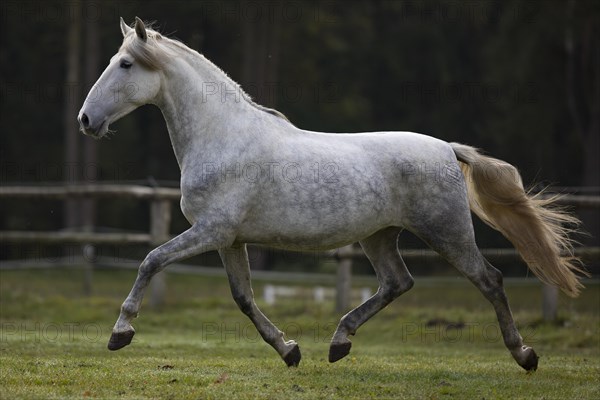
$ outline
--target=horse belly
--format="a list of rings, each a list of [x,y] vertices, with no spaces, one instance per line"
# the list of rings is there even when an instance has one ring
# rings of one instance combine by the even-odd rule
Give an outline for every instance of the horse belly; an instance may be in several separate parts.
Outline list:
[[[398,203],[394,198],[392,188],[389,184],[369,185],[355,178],[354,180],[342,180],[331,185],[298,185],[286,187],[286,191],[276,190],[266,190],[261,197],[262,201],[251,210],[239,230],[238,241],[264,244],[271,246],[302,250],[334,248],[357,241],[377,231],[398,221],[399,212]]]
[[[262,224],[258,223],[242,226],[235,241],[241,243],[251,243],[291,250],[323,250],[337,248],[360,240],[389,225],[378,223],[373,220],[369,221],[364,220],[359,222],[343,220],[322,222],[317,225],[310,226],[300,221],[280,220],[275,223]]]

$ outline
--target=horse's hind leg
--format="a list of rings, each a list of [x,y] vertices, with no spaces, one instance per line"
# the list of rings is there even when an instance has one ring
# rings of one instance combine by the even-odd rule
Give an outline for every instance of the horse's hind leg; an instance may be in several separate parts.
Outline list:
[[[463,259],[456,260],[452,263],[475,284],[486,298],[494,307],[505,344],[518,364],[527,370],[536,370],[538,363],[538,357],[531,347],[524,346],[522,338],[517,329],[508,302],[503,286],[503,280],[502,273],[491,265],[488,261],[484,259],[478,249],[473,249],[474,253],[473,260],[468,261]]]
[[[465,252],[459,256],[456,251],[448,260],[474,283],[486,298],[494,307],[505,344],[518,364],[527,370],[536,370],[538,363],[538,357],[531,347],[524,346],[522,338],[517,329],[508,302],[503,286],[503,278],[502,273],[491,265],[481,254],[474,245],[471,249],[470,257],[464,257]]]
[[[465,204],[465,210],[457,210],[447,213],[446,218],[441,218],[434,221],[423,218],[416,229],[410,229],[420,237],[445,258],[471,281],[494,307],[505,344],[518,364],[527,370],[537,370],[538,358],[532,348],[523,345],[522,338],[516,327],[503,286],[503,280],[502,273],[485,260],[475,243],[471,219]]]
[[[297,366],[301,359],[301,354],[298,346],[294,340],[285,341],[283,333],[262,313],[255,303],[253,292],[251,287],[249,263],[246,245],[236,247],[232,247],[224,249],[220,249],[219,252],[227,273],[233,298],[241,311],[249,317],[264,340],[274,348],[284,360],[288,366]]]
[[[350,352],[351,344],[348,335],[354,335],[357,329],[369,319],[403,293],[409,290],[413,285],[413,280],[402,259],[397,247],[397,241],[401,228],[387,228],[376,233],[360,242],[363,249],[373,266],[379,282],[379,289],[372,297],[358,307],[352,310],[341,319],[332,339],[329,354],[329,361],[334,362],[344,357]]]

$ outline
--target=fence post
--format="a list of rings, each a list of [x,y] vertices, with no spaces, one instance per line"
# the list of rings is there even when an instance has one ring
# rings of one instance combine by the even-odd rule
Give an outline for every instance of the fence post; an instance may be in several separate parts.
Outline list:
[[[338,256],[339,258],[337,271],[336,290],[336,312],[340,313],[345,312],[350,308],[351,288],[352,253],[353,249],[352,245],[348,245],[338,250]]]
[[[156,198],[151,201],[150,218],[151,224],[150,228],[151,246],[156,247],[166,242],[169,238],[169,231],[171,219],[171,205],[170,201],[165,199]],[[164,300],[166,289],[165,272],[161,271],[154,276],[151,282],[150,307],[157,307],[164,304]]]
[[[96,257],[96,246],[92,243],[87,243],[81,247],[83,258],[84,280],[83,287],[84,295],[91,296],[93,289],[93,276]],[[81,214],[81,221],[83,225],[83,232],[88,233],[94,233],[96,203],[94,199],[90,198],[85,198],[80,202]]]
[[[83,271],[84,275],[83,286],[83,291],[84,295],[88,297],[92,295],[93,287],[93,280],[94,266],[96,255],[96,247],[92,244],[86,244],[81,247],[83,258]]]
[[[544,321],[549,322],[553,322],[557,320],[558,291],[558,287],[551,285],[543,284],[543,317]]]

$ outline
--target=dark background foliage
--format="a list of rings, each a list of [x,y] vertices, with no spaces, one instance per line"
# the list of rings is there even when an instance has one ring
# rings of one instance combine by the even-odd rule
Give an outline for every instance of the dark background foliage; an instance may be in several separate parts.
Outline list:
[[[322,131],[408,130],[482,147],[490,154],[519,166],[527,186],[553,184],[568,192],[591,193],[599,188],[600,73],[600,2],[583,0],[505,1],[324,1],[291,0],[279,1],[2,1],[0,76],[0,151],[2,184],[117,181],[150,184],[177,185],[179,172],[159,109],[147,105],[113,126],[118,132],[108,140],[95,141],[77,134],[75,115],[88,91],[120,44],[119,16],[131,23],[135,16],[154,22],[157,29],[201,52],[240,83],[257,102],[281,110],[298,127]],[[66,216],[78,207],[66,209],[61,202],[6,201],[1,202],[0,225],[3,229],[52,229],[81,225],[81,215]],[[127,200],[96,203],[95,229],[148,229],[148,206]],[[483,248],[505,244],[502,237],[478,225]],[[586,229],[596,235],[581,240],[597,244],[597,214],[582,214]],[[172,232],[184,230],[188,223],[176,212]]]

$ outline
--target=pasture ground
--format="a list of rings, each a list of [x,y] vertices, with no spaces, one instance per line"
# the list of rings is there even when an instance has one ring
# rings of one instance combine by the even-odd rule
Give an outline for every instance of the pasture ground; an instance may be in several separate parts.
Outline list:
[[[535,282],[506,282],[507,292],[522,335],[541,357],[538,371],[528,374],[514,362],[503,345],[492,308],[465,279],[437,281],[418,277],[414,288],[376,316],[358,331],[350,356],[334,364],[327,363],[328,342],[340,316],[332,311],[332,302],[316,303],[310,297],[284,300],[273,306],[265,305],[260,298],[262,283],[254,283],[259,305],[267,315],[300,344],[303,358],[299,368],[288,368],[273,350],[260,339],[253,327],[233,303],[225,278],[168,274],[167,304],[155,310],[145,305],[134,325],[137,331],[133,344],[117,352],[106,351],[106,344],[120,305],[136,276],[132,271],[106,270],[94,272],[94,296],[81,296],[81,272],[75,269],[50,270],[0,271],[0,399],[32,398],[167,399],[343,398],[466,399],[600,399],[600,284],[590,284],[579,299],[560,298],[560,324],[541,323],[541,287]]]

